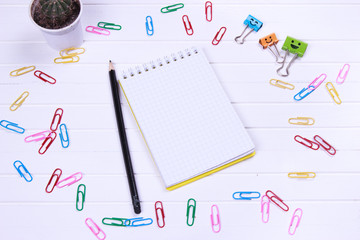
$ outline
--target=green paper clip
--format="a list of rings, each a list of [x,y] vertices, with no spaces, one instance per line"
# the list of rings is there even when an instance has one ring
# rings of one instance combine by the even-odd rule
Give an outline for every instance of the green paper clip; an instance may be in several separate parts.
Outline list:
[[[84,184],[80,184],[78,187],[77,191],[76,204],[76,208],[78,211],[82,211],[84,207],[85,198],[86,192],[86,186]],[[83,187],[83,190],[80,190],[81,187]],[[79,203],[81,204],[79,208]],[[81,202],[79,201],[81,198]],[[78,196],[80,195],[81,197]]]
[[[103,224],[105,225],[116,226],[125,227],[128,226],[124,223],[129,219],[125,218],[103,218],[102,221]]]
[[[182,3],[178,3],[173,5],[172,5],[161,8],[161,13],[168,13],[176,11],[179,9],[183,8],[184,6],[184,4]]]
[[[112,30],[120,30],[123,28],[119,25],[117,25],[113,23],[101,22],[99,22],[97,26],[100,28]]]
[[[188,226],[192,226],[194,223],[195,219],[196,205],[196,201],[192,198],[190,198],[187,203],[187,210],[186,217],[187,215],[187,220],[186,222]],[[189,221],[190,211],[192,209],[191,219],[191,223],[189,225]],[[193,204],[190,204],[190,201],[193,201]]]

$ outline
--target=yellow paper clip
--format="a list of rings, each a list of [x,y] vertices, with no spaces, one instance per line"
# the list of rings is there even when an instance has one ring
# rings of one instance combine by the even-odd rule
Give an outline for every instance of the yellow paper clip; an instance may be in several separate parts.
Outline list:
[[[65,56],[59,57],[54,59],[54,63],[59,64],[74,63],[79,62],[80,58],[76,55],[68,55],[70,56]]]
[[[315,119],[310,117],[297,117],[295,118],[289,118],[288,122],[291,124],[298,125],[314,125],[315,121]]]
[[[291,178],[314,178],[316,177],[316,173],[312,172],[290,172],[289,174],[288,172],[288,177]]]
[[[292,90],[295,89],[295,86],[289,83],[276,79],[270,79],[270,84],[272,85],[280,88]]]
[[[22,93],[12,104],[9,108],[11,111],[15,111],[16,110],[22,105],[25,100],[29,95],[29,92],[26,91]]]
[[[75,56],[80,55],[84,53],[85,53],[85,49],[82,47],[78,48],[72,47],[71,48],[67,48],[60,51],[59,53],[61,57],[71,56]]]
[[[30,72],[34,70],[35,70],[35,66],[31,65],[33,66],[23,67],[10,72],[10,76],[14,76],[13,77],[22,75]]]
[[[338,94],[338,93],[335,88],[331,82],[327,82],[326,85],[326,87],[331,96],[336,104],[341,104],[342,102]],[[328,86],[331,85],[331,87]]]

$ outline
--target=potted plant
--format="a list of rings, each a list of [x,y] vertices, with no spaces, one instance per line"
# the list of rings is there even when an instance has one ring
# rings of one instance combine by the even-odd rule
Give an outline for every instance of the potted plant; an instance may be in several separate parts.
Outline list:
[[[30,17],[35,24],[40,28],[46,40],[51,47],[57,50],[60,50],[71,47],[79,47],[83,42],[83,35],[80,20],[82,12],[82,5],[81,0],[32,0],[30,4]]]

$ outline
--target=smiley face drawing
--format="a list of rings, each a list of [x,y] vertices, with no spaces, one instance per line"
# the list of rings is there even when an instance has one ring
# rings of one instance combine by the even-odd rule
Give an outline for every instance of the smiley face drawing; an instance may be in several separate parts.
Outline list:
[[[308,44],[304,42],[288,36],[287,37],[282,47],[283,50],[288,51],[293,54],[297,54],[301,58],[304,54],[307,48]]]
[[[277,38],[275,34],[276,33],[272,33],[268,35],[260,39],[259,38],[259,42],[263,47],[263,49],[266,49],[268,47],[274,45],[272,44],[277,44],[279,40]]]
[[[261,27],[262,27],[263,23],[254,17],[250,15],[245,19],[244,24],[246,25],[250,28],[257,32]]]

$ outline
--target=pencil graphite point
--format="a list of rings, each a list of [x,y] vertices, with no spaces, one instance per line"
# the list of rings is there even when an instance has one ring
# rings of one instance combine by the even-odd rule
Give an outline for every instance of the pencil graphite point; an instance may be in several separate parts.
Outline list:
[[[114,70],[114,68],[111,60],[109,60],[109,71]]]

